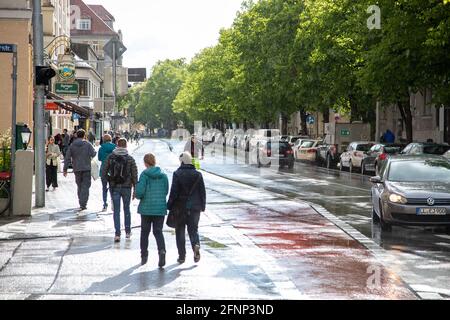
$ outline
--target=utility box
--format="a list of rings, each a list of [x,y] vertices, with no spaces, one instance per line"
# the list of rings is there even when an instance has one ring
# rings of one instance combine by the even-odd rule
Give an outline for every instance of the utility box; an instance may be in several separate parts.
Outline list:
[[[33,176],[34,152],[27,150],[20,150],[16,152],[15,159],[13,182],[13,188],[12,193],[13,199],[12,203],[13,207],[12,216],[30,216],[32,207],[32,198]]]

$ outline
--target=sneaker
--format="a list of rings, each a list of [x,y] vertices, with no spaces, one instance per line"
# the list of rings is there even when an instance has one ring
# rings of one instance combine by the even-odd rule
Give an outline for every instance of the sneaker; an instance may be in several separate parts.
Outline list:
[[[127,233],[126,234],[126,239],[130,239],[131,237],[131,232]]]
[[[177,261],[179,264],[183,264],[185,261],[185,257],[179,257],[177,260]]]
[[[120,242],[120,236],[116,235],[114,238],[114,242]]]
[[[145,265],[147,263],[148,259],[148,258],[146,255],[145,257],[141,257],[141,265]]]
[[[160,268],[164,267],[166,263],[165,259],[166,251],[162,250],[159,254],[159,261],[158,265]]]
[[[106,212],[107,211],[108,205],[104,205],[102,211],[102,212]]]
[[[195,245],[194,248],[194,262],[196,263],[200,261],[200,247],[199,245]]]

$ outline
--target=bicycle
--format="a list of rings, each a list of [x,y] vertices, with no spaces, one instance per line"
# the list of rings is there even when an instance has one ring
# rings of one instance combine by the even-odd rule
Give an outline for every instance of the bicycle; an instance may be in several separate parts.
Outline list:
[[[11,203],[11,172],[0,172],[0,215],[4,214],[9,208]]]

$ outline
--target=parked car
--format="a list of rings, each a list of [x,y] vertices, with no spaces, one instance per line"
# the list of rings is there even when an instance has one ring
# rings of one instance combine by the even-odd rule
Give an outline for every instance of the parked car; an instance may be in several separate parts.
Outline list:
[[[360,141],[361,142],[353,142],[349,144],[346,151],[341,154],[340,159],[340,164],[339,169],[342,171],[344,167],[348,167],[350,172],[353,172],[357,168],[361,169],[362,161],[365,157],[365,153],[371,149],[376,142]]]
[[[368,171],[378,173],[379,171],[378,169],[382,166],[389,156],[395,155],[401,152],[405,148],[406,144],[386,143],[380,143],[373,146],[365,155],[362,161],[361,168],[361,173],[364,174]]]
[[[449,149],[450,151],[450,145],[445,144],[429,143],[419,143],[415,142],[408,145],[402,150],[401,154],[407,155],[407,154],[411,155],[426,154],[438,155],[442,155],[448,151]]]
[[[322,144],[322,140],[307,140],[302,143],[302,144],[298,149],[296,153],[297,153],[296,159],[300,160],[307,161],[315,162],[317,157],[317,148]]]
[[[291,170],[294,166],[294,159],[292,147],[290,145],[287,141],[277,140],[279,141],[270,141],[270,140],[263,143],[260,143],[259,148],[257,155],[257,163],[259,168],[264,165],[269,166],[271,165],[273,161],[278,161],[280,169],[281,167],[288,166]],[[278,153],[276,152],[278,149]]]
[[[444,156],[428,155],[400,155],[388,158],[386,165],[382,167],[379,175],[370,179],[373,184],[371,191],[372,195],[373,212],[372,214],[374,222],[379,222],[383,231],[390,231],[392,225],[400,224],[415,225],[441,225],[450,226],[450,163]]]
[[[292,148],[294,152],[294,159],[298,159],[298,150],[304,142],[309,141],[315,140],[308,137],[303,137],[305,138],[301,138],[295,141],[294,146],[293,144]]]

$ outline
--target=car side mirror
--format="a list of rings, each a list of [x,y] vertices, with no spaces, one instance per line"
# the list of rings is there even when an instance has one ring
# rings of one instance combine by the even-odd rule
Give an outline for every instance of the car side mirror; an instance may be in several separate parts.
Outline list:
[[[371,177],[370,180],[371,183],[375,184],[379,184],[383,183],[382,180],[383,179],[379,176],[374,176],[376,177]]]

